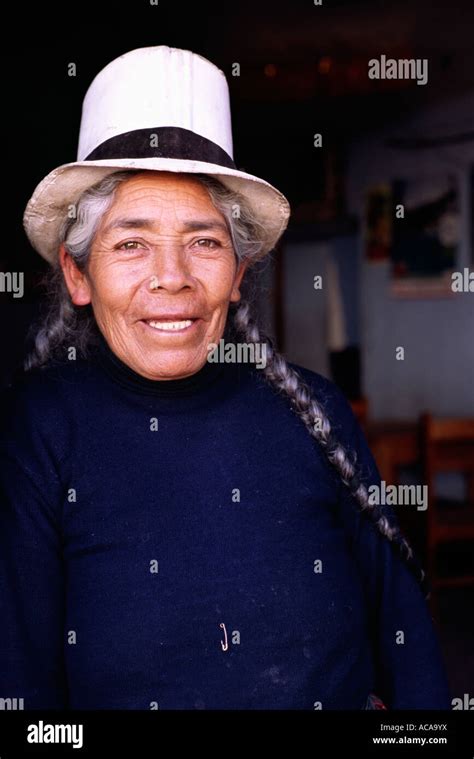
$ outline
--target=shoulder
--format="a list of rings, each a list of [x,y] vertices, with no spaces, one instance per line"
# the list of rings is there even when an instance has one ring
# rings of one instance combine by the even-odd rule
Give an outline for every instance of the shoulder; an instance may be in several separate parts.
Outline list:
[[[259,387],[265,386],[279,396],[286,406],[291,405],[296,412],[296,406],[294,402],[300,393],[300,398],[304,399],[304,390],[316,403],[318,408],[330,423],[332,432],[340,438],[340,442],[345,445],[350,445],[355,437],[359,437],[363,433],[355,416],[350,402],[343,392],[333,381],[321,374],[289,360],[284,357],[287,366],[293,374],[288,376],[285,391],[280,383],[273,383],[269,378],[274,371],[264,373],[252,370],[254,376],[259,375]],[[296,386],[295,377],[298,381],[300,386]]]
[[[344,437],[352,437],[361,431],[352,409],[351,403],[337,384],[323,375],[291,362],[286,363],[292,368],[308,387],[312,396],[328,418],[335,433],[339,433]]]
[[[365,434],[354,413],[350,402],[342,390],[331,380],[320,374],[295,363],[288,362],[289,366],[296,372],[306,385],[315,401],[330,424],[332,436],[343,446],[351,462],[356,465],[359,478],[367,485],[379,482],[380,476],[379,471]]]

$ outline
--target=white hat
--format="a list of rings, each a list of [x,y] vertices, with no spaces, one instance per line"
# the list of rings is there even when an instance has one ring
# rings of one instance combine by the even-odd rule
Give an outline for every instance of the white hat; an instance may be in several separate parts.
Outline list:
[[[84,98],[80,131],[77,162],[62,165],[51,172],[38,185],[27,205],[23,219],[25,230],[32,245],[44,258],[53,264],[58,254],[60,229],[69,207],[77,202],[84,190],[118,169],[142,169],[210,174],[215,176],[227,186],[241,193],[247,200],[266,231],[262,253],[269,253],[287,226],[290,210],[287,199],[274,187],[260,178],[238,170],[234,163],[228,86],[224,73],[206,59],[189,51],[162,46],[134,49],[112,61],[95,77]]]

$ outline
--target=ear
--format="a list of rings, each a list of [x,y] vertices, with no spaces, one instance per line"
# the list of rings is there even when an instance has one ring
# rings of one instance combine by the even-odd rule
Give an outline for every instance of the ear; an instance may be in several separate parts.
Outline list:
[[[230,299],[231,302],[238,302],[241,297],[240,289],[239,289],[245,272],[248,267],[248,261],[244,261],[240,263],[235,276],[234,282]]]
[[[81,306],[91,303],[91,295],[90,286],[87,278],[84,273],[79,270],[76,264],[65,248],[62,243],[59,250],[59,260],[70,296],[74,305]]]

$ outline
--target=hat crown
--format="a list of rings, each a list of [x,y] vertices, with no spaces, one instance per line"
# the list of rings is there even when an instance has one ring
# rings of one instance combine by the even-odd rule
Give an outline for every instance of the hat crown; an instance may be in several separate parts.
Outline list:
[[[233,159],[232,130],[228,84],[222,71],[208,60],[190,51],[163,46],[136,49],[121,56],[110,63],[95,77],[86,94],[83,102],[77,161],[83,161],[100,145],[111,138],[137,130],[149,129],[151,141],[155,127],[180,127],[203,137],[218,145]]]

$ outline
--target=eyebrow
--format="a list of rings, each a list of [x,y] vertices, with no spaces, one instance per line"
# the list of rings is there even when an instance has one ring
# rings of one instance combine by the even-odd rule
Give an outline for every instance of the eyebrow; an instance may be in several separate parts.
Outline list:
[[[156,223],[153,219],[145,218],[118,218],[107,225],[103,231],[104,234],[115,229],[152,229]],[[183,223],[183,231],[199,231],[215,229],[222,231],[228,235],[229,231],[225,223],[215,219],[204,219],[200,220],[190,220]]]

